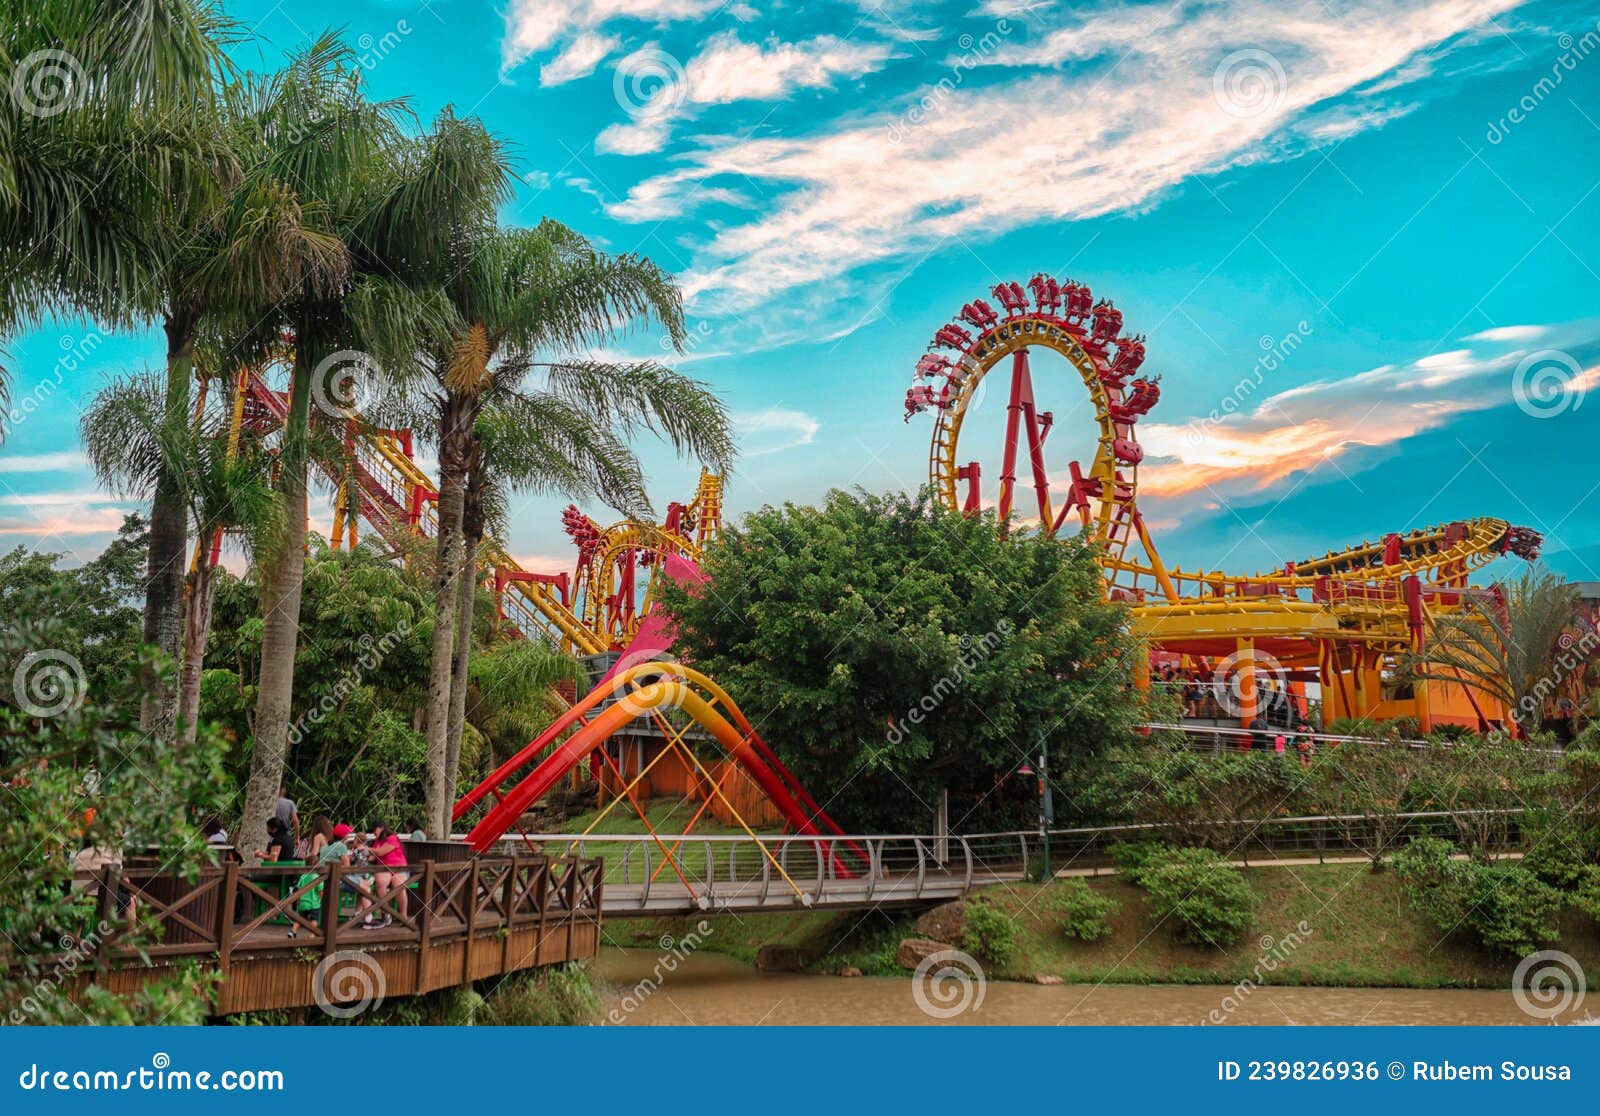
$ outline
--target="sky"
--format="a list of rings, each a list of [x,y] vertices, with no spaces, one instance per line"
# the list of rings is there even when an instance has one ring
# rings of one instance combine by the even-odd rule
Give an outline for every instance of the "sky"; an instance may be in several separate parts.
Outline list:
[[[996,283],[1042,272],[1083,282],[1124,311],[1126,332],[1148,335],[1145,371],[1161,374],[1162,401],[1142,424],[1141,507],[1168,565],[1249,572],[1403,529],[1484,514],[1542,530],[1550,566],[1576,579],[1600,579],[1600,20],[1592,3],[1497,0],[1246,0],[1172,4],[1007,0],[720,3],[715,0],[343,0],[236,0],[226,7],[260,38],[234,50],[241,67],[264,70],[338,20],[379,96],[408,98],[421,124],[446,106],[481,118],[511,142],[520,178],[502,222],[564,221],[610,251],[644,253],[678,275],[686,295],[688,351],[676,355],[647,327],[608,342],[598,354],[665,359],[716,388],[735,415],[744,453],[728,483],[728,512],[820,499],[829,488],[913,489],[926,481],[929,416],[902,422],[909,374],[937,328]],[[91,322],[60,321],[9,342],[17,375],[0,461],[0,549],[21,544],[85,561],[101,550],[131,504],[98,489],[75,434],[81,406],[114,375],[161,365],[160,333],[102,335]],[[1052,476],[1094,452],[1090,412],[1077,374],[1047,353],[1033,363],[1040,404],[1058,417],[1047,448]],[[571,567],[558,499],[513,498],[508,550],[536,569]],[[640,443],[657,509],[691,494],[698,469],[647,437]],[[1003,404],[986,400],[963,435],[959,455],[998,475]]]

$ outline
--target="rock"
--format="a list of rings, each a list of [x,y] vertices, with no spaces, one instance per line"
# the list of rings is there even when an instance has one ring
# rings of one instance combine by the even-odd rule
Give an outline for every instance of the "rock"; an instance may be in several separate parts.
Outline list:
[[[966,903],[958,900],[931,909],[920,916],[914,926],[915,932],[922,937],[939,941],[960,942],[964,935],[966,915]]]
[[[854,978],[863,976],[862,970],[853,966],[845,966],[838,970],[837,976],[845,978]]]
[[[794,973],[806,971],[821,958],[820,951],[812,948],[776,943],[763,945],[759,947],[755,963],[758,970],[768,972],[789,972]]]
[[[920,938],[908,938],[901,941],[897,954],[897,962],[901,967],[913,970],[927,958],[933,955],[954,948],[944,942]]]
[[[1061,985],[1064,983],[1063,978],[1057,975],[1041,973],[1036,975],[1032,978],[1035,984],[1048,986]]]

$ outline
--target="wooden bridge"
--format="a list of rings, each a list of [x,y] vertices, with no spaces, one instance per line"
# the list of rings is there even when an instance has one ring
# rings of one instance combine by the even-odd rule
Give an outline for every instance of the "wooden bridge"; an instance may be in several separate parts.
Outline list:
[[[369,876],[336,864],[322,867],[229,865],[203,869],[192,882],[155,867],[107,868],[84,887],[86,927],[61,935],[63,954],[51,967],[68,996],[91,982],[119,996],[131,995],[182,961],[222,974],[214,1010],[222,1014],[414,995],[533,967],[593,956],[600,946],[604,865],[583,859],[517,855],[414,863],[408,885],[378,899]],[[130,912],[159,924],[158,943],[135,949],[124,930]],[[366,914],[388,915],[388,925],[372,930],[363,925]]]

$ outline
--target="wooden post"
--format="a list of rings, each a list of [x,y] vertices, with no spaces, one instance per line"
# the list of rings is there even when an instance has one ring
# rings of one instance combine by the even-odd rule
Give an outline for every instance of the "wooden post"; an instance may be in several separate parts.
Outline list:
[[[224,892],[219,908],[219,922],[217,936],[218,946],[219,968],[226,983],[232,953],[238,884],[239,863],[231,861],[225,867],[222,885]]]
[[[466,984],[470,982],[471,964],[474,931],[478,904],[478,890],[480,879],[480,862],[474,856],[470,873],[467,892],[468,902],[466,913],[466,931],[464,940],[461,979],[459,983]]]
[[[419,916],[419,951],[414,992],[420,995],[426,990],[430,959],[435,878],[435,862],[430,859],[424,862],[421,892],[422,909]]]
[[[568,875],[565,900],[564,904],[566,908],[566,962],[572,961],[574,952],[573,931],[575,919],[579,878],[578,865],[574,865]]]
[[[324,886],[322,909],[324,955],[329,955],[336,951],[339,916],[339,889],[344,866],[336,861],[332,861],[329,867],[328,878]]]
[[[519,858],[513,855],[503,889],[502,907],[503,913],[500,971],[502,975],[509,971],[510,945],[513,928],[513,915],[518,874]]]
[[[101,870],[97,911],[97,922],[93,930],[96,937],[96,952],[97,968],[104,970],[105,955],[108,951],[109,941],[115,933],[116,898],[120,882],[120,872],[114,864],[108,864]],[[102,927],[106,928],[104,933],[100,932]]]

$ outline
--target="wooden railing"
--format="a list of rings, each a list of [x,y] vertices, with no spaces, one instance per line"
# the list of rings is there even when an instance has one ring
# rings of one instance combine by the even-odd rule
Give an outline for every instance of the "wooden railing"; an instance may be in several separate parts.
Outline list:
[[[409,864],[406,884],[379,892],[374,879],[383,866],[227,865],[203,868],[190,880],[154,866],[108,867],[82,884],[84,927],[61,927],[61,949],[86,961],[81,980],[132,991],[145,974],[191,958],[223,975],[218,1013],[305,1005],[316,1001],[315,981],[325,959],[352,951],[368,954],[383,971],[389,995],[411,995],[530,967],[590,956],[598,949],[605,867],[599,859],[498,856]]]

